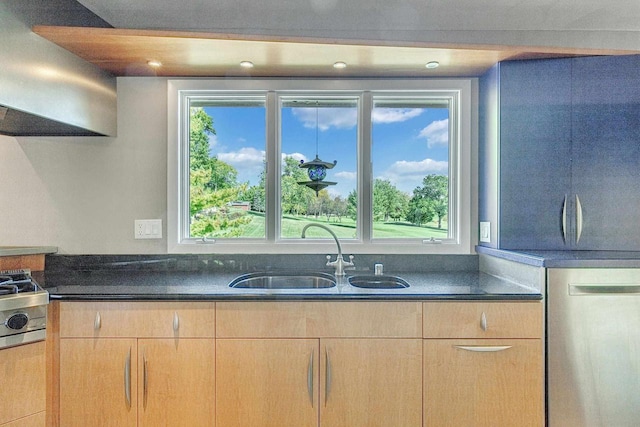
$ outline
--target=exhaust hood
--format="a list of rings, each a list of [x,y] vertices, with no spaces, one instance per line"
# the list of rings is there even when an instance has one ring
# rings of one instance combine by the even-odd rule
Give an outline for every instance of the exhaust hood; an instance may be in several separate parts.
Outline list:
[[[0,134],[11,136],[102,136],[102,134],[75,126],[42,117],[13,109],[4,106],[0,106]]]
[[[74,25],[100,27],[111,26],[75,0],[22,0],[8,2],[0,1],[0,38],[3,42],[0,51],[0,63],[2,67],[0,74],[0,134],[11,136],[115,136],[117,120],[116,113],[116,77],[89,63],[32,32],[32,27],[36,25]]]

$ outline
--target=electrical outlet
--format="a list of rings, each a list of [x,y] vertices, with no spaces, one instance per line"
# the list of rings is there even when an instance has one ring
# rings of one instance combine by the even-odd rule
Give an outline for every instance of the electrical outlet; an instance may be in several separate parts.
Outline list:
[[[162,220],[158,219],[154,219],[152,220],[134,220],[134,239],[162,239]]]
[[[491,239],[490,238],[491,231],[490,233],[490,222],[480,222],[480,232],[479,241],[485,243],[490,243]]]

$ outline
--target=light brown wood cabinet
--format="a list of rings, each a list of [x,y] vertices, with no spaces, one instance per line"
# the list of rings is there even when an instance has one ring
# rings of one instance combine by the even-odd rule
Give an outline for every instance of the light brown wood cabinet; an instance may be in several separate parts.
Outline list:
[[[213,426],[215,421],[215,376],[214,303],[144,302],[64,302],[60,304],[59,382],[60,386],[59,419],[61,427],[97,425],[132,426],[188,425]]]
[[[217,426],[288,427],[322,426],[405,427],[422,426],[422,375],[421,304],[413,302],[223,302],[217,304]]]
[[[541,302],[426,302],[424,306],[424,426],[468,426],[479,427],[544,426],[544,375],[542,338],[543,334],[542,307]]]
[[[29,344],[7,348],[0,350],[0,391],[2,395],[0,399],[0,427],[45,427],[46,398],[45,394],[46,386],[45,368],[46,368],[45,342],[37,342]]]
[[[514,426],[542,426],[544,417],[543,394],[542,302],[364,301],[227,301],[221,302],[65,302],[59,303],[59,425],[66,427],[94,425],[133,426],[189,425],[224,427],[327,427]],[[11,427],[33,427],[19,424]]]

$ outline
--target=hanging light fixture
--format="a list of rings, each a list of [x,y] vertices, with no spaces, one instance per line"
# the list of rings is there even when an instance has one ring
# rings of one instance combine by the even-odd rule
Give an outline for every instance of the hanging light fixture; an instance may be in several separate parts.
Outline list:
[[[318,113],[319,107],[316,101],[316,154],[314,159],[309,162],[300,161],[299,167],[307,170],[310,181],[304,181],[298,182],[298,184],[307,186],[315,191],[317,197],[319,192],[319,191],[328,186],[338,184],[335,182],[324,181],[327,169],[331,169],[338,163],[335,159],[333,163],[324,162],[320,159],[318,153],[318,134],[319,120]]]

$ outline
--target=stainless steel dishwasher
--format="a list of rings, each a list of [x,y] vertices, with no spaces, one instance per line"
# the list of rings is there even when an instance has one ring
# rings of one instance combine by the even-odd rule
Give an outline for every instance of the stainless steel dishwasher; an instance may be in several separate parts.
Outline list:
[[[549,269],[547,285],[547,402],[549,427],[589,427],[594,426],[613,427],[640,426],[640,269],[606,268],[567,269]]]

